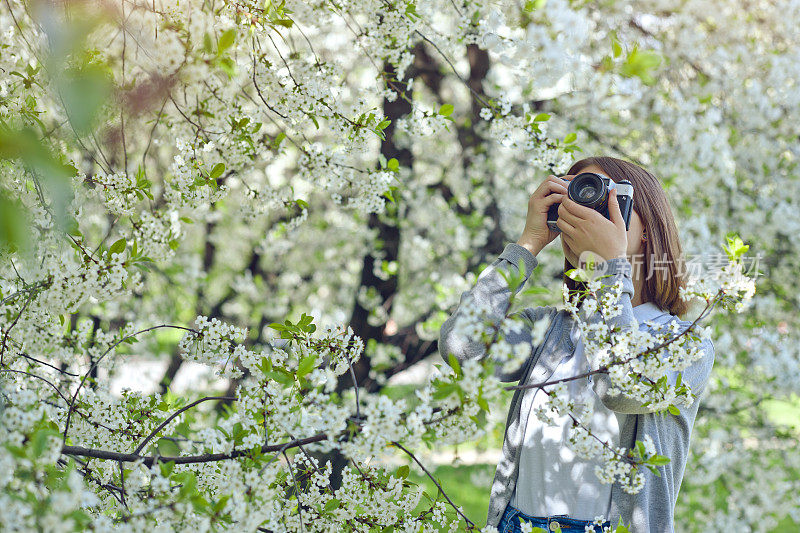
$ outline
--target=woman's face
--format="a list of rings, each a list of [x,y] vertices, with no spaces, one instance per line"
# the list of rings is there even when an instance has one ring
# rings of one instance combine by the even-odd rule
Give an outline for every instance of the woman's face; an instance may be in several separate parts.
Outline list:
[[[629,259],[637,254],[642,253],[643,247],[642,236],[644,229],[641,219],[635,211],[631,211],[629,227],[627,231],[627,247],[626,254]],[[573,266],[578,266],[578,257],[561,238],[562,247],[565,256]],[[579,172],[595,172],[607,176],[606,172],[596,165],[590,165]],[[565,179],[570,179],[577,174],[564,176]]]

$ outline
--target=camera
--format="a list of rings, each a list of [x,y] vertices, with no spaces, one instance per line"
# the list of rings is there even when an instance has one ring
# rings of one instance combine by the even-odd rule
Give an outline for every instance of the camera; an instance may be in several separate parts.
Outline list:
[[[584,172],[572,177],[567,189],[568,197],[577,203],[593,209],[599,212],[609,220],[608,201],[610,190],[616,188],[619,207],[625,224],[626,232],[629,228],[630,218],[633,206],[633,186],[629,180],[622,180],[615,182],[609,178],[600,174],[591,172]],[[547,219],[547,224],[550,229],[556,232],[562,231],[557,226],[559,202],[551,205],[548,210]]]

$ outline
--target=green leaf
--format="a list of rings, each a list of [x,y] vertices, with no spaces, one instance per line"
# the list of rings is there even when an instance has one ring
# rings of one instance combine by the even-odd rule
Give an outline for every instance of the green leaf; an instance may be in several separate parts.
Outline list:
[[[264,372],[265,377],[270,378],[279,383],[285,385],[291,385],[295,382],[293,376],[283,369],[279,368],[272,371]]]
[[[70,235],[78,237],[82,237],[83,236],[79,229],[79,224],[77,220],[73,217],[69,217],[66,222],[66,232]]]
[[[209,179],[216,179],[220,177],[223,173],[225,171],[226,167],[224,163],[217,163],[212,169],[209,175]]]
[[[681,414],[680,411],[676,405],[670,404],[668,408],[668,411],[673,415],[678,416]]]
[[[661,56],[656,52],[652,50],[640,50],[637,43],[636,43],[623,64],[620,71],[621,75],[628,77],[638,77],[646,84],[652,84],[655,80],[651,73],[661,62]]]
[[[202,513],[206,512],[209,506],[208,501],[198,493],[194,494],[190,497],[190,501],[195,511]]]
[[[654,455],[645,461],[646,464],[658,466],[665,465],[670,463],[670,458],[662,455]]]
[[[5,446],[8,451],[15,457],[19,459],[26,459],[27,457],[26,451],[23,447],[19,446],[12,445],[6,442]]]
[[[538,9],[542,9],[546,4],[546,0],[526,0],[524,7],[525,12],[531,12]]]
[[[76,509],[65,516],[72,519],[78,526],[78,530],[87,530],[87,525],[92,522],[92,518],[84,511],[80,509]]]
[[[397,159],[395,158],[391,158],[393,159],[388,160],[386,165],[389,170],[393,171],[397,171],[399,168],[399,163]]]
[[[476,402],[483,410],[488,412],[489,410],[489,406],[487,401],[484,397],[480,396],[476,399]]]
[[[539,113],[533,118],[533,122],[538,122],[547,121],[549,120],[551,116],[549,114],[545,113]]]
[[[455,384],[451,383],[445,383],[438,388],[432,395],[433,400],[440,400],[445,398],[456,392],[458,388]]]
[[[167,461],[169,462],[159,463],[160,472],[163,477],[169,477],[174,469],[175,463],[174,461]]]
[[[745,245],[740,237],[734,233],[730,233],[726,235],[726,240],[727,244],[722,246],[730,261],[737,261],[749,249],[749,245]]]
[[[547,288],[536,286],[531,286],[521,291],[521,294],[526,295],[544,294],[548,294],[551,292]]]
[[[164,438],[160,438],[156,444],[158,448],[158,453],[163,456],[178,456],[180,453],[180,449],[178,445],[172,440]]]
[[[573,132],[567,135],[564,140],[564,143],[568,144],[574,142],[577,138],[577,134]]]
[[[262,372],[267,372],[272,370],[272,360],[265,356],[263,356],[260,363],[258,367]]]
[[[456,376],[460,376],[461,374],[461,368],[460,364],[458,360],[453,353],[449,353],[448,356],[449,365],[452,367],[455,372]]]
[[[226,73],[229,78],[232,78],[235,73],[235,65],[233,61],[230,57],[224,57],[218,60],[218,64],[221,69]]]
[[[301,318],[298,322],[297,325],[300,330],[308,332],[314,332],[317,327],[312,324],[313,316],[307,314],[303,311]]]
[[[218,501],[212,506],[212,513],[216,514],[220,513],[225,507],[232,495],[228,494],[220,497]]]
[[[235,29],[231,28],[223,33],[218,40],[218,44],[217,53],[220,54],[233,45],[235,41],[236,33]]]
[[[302,377],[311,372],[315,368],[316,364],[317,358],[316,354],[310,354],[302,359],[300,362],[296,373],[298,377]]]
[[[524,261],[520,261],[520,263],[516,265],[517,273],[513,273],[513,268],[509,267],[509,271],[500,270],[498,271],[507,283],[510,290],[516,295],[517,288],[522,284],[526,276]]]
[[[125,238],[121,238],[113,243],[109,248],[109,255],[114,253],[121,254],[125,250],[127,243]]]
[[[612,53],[614,58],[615,58],[619,57],[622,53],[622,47],[616,35],[612,35]]]
[[[646,455],[646,451],[643,442],[637,440],[635,444],[640,457],[642,458]]]
[[[102,106],[106,103],[111,92],[112,84],[103,67],[98,64],[85,64],[75,68],[68,68],[56,78],[56,86],[71,126],[79,136],[89,133]]]
[[[24,206],[18,199],[14,199],[7,197],[5,193],[0,193],[0,247],[8,246],[11,250],[18,250],[23,248],[27,248],[30,242],[29,238],[28,223],[28,213]],[[72,235],[80,234],[76,225],[67,232]]]
[[[408,465],[403,465],[398,468],[398,470],[396,476],[402,478],[407,478],[410,472],[410,469]]]
[[[571,279],[584,282],[588,281],[588,277],[586,273],[583,269],[575,268],[566,271],[565,274]]]
[[[455,107],[451,104],[443,104],[440,108],[438,112],[438,114],[445,116],[450,116],[453,112]]]
[[[37,458],[43,454],[46,448],[48,439],[50,436],[56,437],[60,436],[60,433],[50,428],[42,428],[35,432],[32,438],[32,448],[33,456]]]
[[[77,224],[73,222],[74,218],[70,213],[68,207],[74,196],[70,181],[77,171],[74,166],[65,164],[50,152],[49,141],[40,138],[36,131],[29,127],[21,130],[11,130],[0,121],[0,159],[19,159],[33,173],[38,175],[39,185],[48,190],[48,194],[52,197],[51,211],[59,228],[64,231],[77,231]],[[0,246],[4,241],[12,246],[24,248],[29,244],[28,217],[28,209],[15,198],[11,197],[4,189],[0,194]],[[36,189],[34,180],[25,180],[25,186],[30,192]]]
[[[340,507],[341,503],[338,499],[334,498],[325,503],[324,510],[329,512],[334,510]]]

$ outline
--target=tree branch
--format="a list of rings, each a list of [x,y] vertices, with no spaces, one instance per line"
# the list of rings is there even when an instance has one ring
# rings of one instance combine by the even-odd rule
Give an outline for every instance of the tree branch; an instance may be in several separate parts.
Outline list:
[[[145,466],[150,467],[156,462],[173,462],[177,464],[193,464],[214,462],[238,458],[250,454],[252,450],[236,450],[226,453],[212,453],[190,456],[143,456],[135,454],[114,452],[105,450],[66,445],[62,447],[61,453],[65,455],[87,457],[106,460],[129,462],[142,461]],[[329,439],[328,435],[323,433],[314,436],[287,442],[283,444],[261,446],[261,453],[275,452],[307,444],[323,441]]]

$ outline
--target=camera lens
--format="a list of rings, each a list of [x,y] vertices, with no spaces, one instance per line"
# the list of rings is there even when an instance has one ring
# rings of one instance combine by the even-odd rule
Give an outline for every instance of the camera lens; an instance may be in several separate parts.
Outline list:
[[[591,184],[587,184],[580,189],[577,194],[579,199],[582,201],[587,201],[594,197],[597,193],[597,191]]]
[[[599,175],[592,173],[581,173],[571,180],[568,189],[568,194],[571,199],[577,203],[595,209],[602,208],[607,196],[607,189],[602,179]]]

